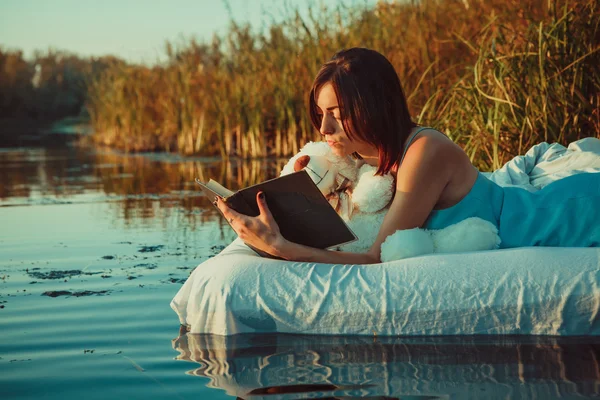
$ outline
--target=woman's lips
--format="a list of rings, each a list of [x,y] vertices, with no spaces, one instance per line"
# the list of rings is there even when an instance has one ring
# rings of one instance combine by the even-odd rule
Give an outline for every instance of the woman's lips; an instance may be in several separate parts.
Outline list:
[[[339,145],[338,144],[338,142],[337,141],[327,140],[328,145],[333,146]]]

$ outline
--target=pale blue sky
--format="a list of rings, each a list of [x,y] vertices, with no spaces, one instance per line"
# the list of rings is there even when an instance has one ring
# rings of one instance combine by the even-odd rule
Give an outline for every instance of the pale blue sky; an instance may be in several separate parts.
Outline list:
[[[183,38],[195,37],[201,40],[210,40],[214,32],[223,33],[227,29],[230,17],[224,0],[8,0],[0,0],[0,46],[12,50],[21,49],[28,58],[35,49],[45,50],[50,47],[83,55],[96,55],[113,54],[131,61],[153,63],[164,56],[164,45],[166,40],[176,42]],[[279,21],[286,10],[296,7],[304,11],[310,3],[331,5],[342,4],[374,4],[377,0],[228,0],[234,19],[239,22],[248,21],[257,29],[274,18]]]

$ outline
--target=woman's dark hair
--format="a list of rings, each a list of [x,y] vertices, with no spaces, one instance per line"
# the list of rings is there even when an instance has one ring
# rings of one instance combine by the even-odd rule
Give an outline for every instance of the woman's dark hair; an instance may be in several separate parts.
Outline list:
[[[328,83],[332,84],[338,101],[343,128],[350,140],[357,138],[377,147],[379,162],[377,174],[384,174],[389,172],[395,163],[399,161],[404,149],[404,144],[412,128],[417,125],[411,120],[405,96],[396,71],[386,57],[376,51],[364,48],[349,48],[336,53],[333,58],[322,66],[315,79],[310,93],[309,104],[309,112],[313,126],[319,131],[321,124],[321,117],[317,112],[316,97],[322,87]]]

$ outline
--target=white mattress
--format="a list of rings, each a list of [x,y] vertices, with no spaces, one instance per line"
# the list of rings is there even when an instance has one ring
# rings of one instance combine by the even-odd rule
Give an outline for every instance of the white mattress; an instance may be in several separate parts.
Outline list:
[[[508,249],[485,252],[431,255],[376,265],[337,265],[282,261],[260,258],[237,238],[218,255],[199,265],[171,302],[182,324],[190,326],[192,333],[207,333],[223,335],[258,332],[274,332],[339,335],[461,335],[484,334],[568,335],[600,335],[600,248],[532,248]],[[502,186],[515,185],[535,192],[556,179],[582,172],[600,172],[600,139],[585,138],[565,146],[543,143],[532,147],[525,155],[517,157],[487,176]]]
[[[218,255],[202,263],[196,268],[171,302],[171,306],[178,315],[181,323],[190,327],[192,333],[206,333],[224,335],[258,332],[273,332],[338,335],[476,335],[480,334],[571,335],[600,335],[600,248],[522,248],[458,254],[431,255],[376,265],[338,265],[284,261],[261,258],[237,239]]]

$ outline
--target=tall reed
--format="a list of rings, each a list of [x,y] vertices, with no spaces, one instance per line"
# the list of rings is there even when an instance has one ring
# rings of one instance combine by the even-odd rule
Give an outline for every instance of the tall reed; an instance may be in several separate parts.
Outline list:
[[[305,142],[319,139],[307,115],[307,94],[318,67],[340,49],[355,46],[372,47],[389,57],[400,76],[415,120],[438,127],[464,146],[476,164],[485,169],[493,168],[540,140],[567,142],[580,137],[600,135],[598,100],[600,74],[598,65],[598,7],[596,1],[494,0],[422,0],[418,2],[379,3],[372,8],[312,6],[305,18],[296,10],[289,10],[288,18],[257,32],[248,26],[232,23],[226,35],[205,43],[167,44],[168,63],[154,67],[114,64],[89,85],[88,106],[96,132],[95,141],[129,150],[164,150],[184,153],[243,157],[290,156]]]
[[[456,83],[443,93],[430,99],[429,103],[421,111],[419,118],[431,121],[462,145],[479,167],[486,170],[498,168],[509,159],[541,141],[565,143],[587,136],[600,136],[600,41],[600,9],[596,1],[550,3],[549,18],[528,26],[526,30],[520,31],[492,16],[488,25],[483,27],[476,40],[465,41],[477,58]]]

